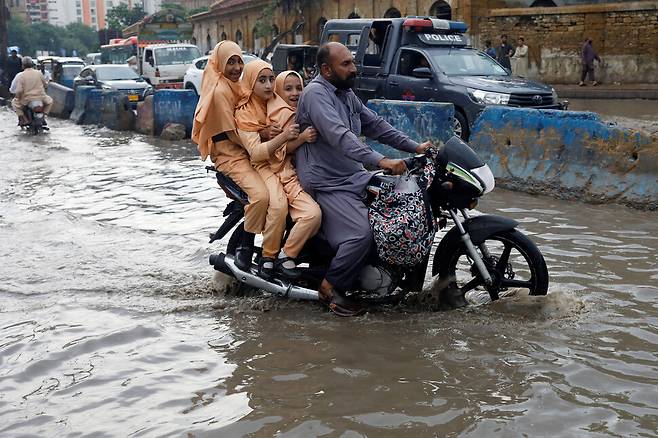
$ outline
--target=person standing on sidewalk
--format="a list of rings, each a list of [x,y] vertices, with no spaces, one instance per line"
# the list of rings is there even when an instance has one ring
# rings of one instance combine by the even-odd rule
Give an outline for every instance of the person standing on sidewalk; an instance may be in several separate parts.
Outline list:
[[[511,65],[510,58],[514,53],[514,48],[508,43],[506,33],[501,36],[501,43],[497,50],[497,61],[505,68],[511,73]]]
[[[586,38],[581,51],[581,59],[582,67],[581,78],[578,86],[585,86],[585,80],[588,75],[591,81],[593,86],[599,85],[595,78],[594,64],[594,60],[597,60],[600,64],[602,61],[593,47],[592,43],[592,39]]]
[[[528,67],[528,47],[525,43],[523,37],[519,37],[517,46],[512,57],[512,63],[513,71],[514,75],[526,78]]]

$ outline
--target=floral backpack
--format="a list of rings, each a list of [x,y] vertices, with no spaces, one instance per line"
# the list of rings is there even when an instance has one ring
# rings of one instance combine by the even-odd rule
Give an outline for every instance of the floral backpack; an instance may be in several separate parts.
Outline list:
[[[404,267],[413,267],[423,262],[430,252],[436,231],[436,225],[427,193],[427,188],[431,185],[435,172],[436,151],[428,151],[429,158],[420,175],[416,176],[407,174],[399,176],[396,181],[384,182],[380,183],[381,189],[369,207],[369,219],[373,232],[378,256],[383,261],[392,265]]]

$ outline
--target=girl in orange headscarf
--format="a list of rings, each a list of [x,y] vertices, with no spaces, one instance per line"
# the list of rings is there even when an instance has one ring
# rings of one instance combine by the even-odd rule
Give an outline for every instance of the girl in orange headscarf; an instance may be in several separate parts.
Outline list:
[[[235,263],[241,270],[248,270],[251,265],[254,235],[264,231],[269,201],[269,193],[261,177],[252,166],[247,152],[242,146],[235,126],[234,110],[241,96],[240,77],[244,67],[240,47],[232,41],[222,41],[216,45],[209,59],[203,75],[200,98],[195,113],[191,139],[196,142],[203,161],[209,156],[217,170],[230,177],[248,195],[249,203],[245,208],[244,237],[237,250]]]
[[[263,234],[263,255],[259,269],[260,275],[266,278],[272,276],[275,270],[290,278],[298,277],[295,260],[308,239],[318,232],[321,221],[321,211],[318,205],[307,193],[303,192],[297,181],[298,191],[293,185],[296,180],[296,175],[286,152],[289,145],[300,144],[311,138],[308,132],[300,136],[298,128],[290,116],[272,119],[268,122],[268,103],[275,99],[281,100],[274,92],[274,76],[271,65],[261,60],[255,60],[245,66],[243,82],[244,93],[235,115],[239,135],[243,145],[250,155],[252,163],[265,182],[270,194],[270,203],[266,228]],[[276,124],[284,128],[282,132],[268,142],[262,142],[259,133],[265,127]],[[294,223],[282,251],[281,242],[285,229],[288,211]]]

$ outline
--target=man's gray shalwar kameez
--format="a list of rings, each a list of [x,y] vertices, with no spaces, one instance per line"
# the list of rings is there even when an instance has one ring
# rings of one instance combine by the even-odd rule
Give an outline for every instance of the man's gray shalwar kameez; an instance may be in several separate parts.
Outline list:
[[[415,152],[418,144],[394,128],[362,103],[352,90],[340,90],[319,75],[303,90],[297,111],[297,121],[302,129],[311,125],[318,131],[317,142],[304,144],[296,151],[295,162],[297,172],[304,190],[313,196],[322,209],[322,231],[332,248],[337,251],[326,275],[327,280],[339,290],[346,290],[350,288],[371,252],[374,244],[365,201],[365,189],[373,173],[365,171],[364,164],[374,169],[384,157],[359,140],[358,136],[363,135],[406,152]]]

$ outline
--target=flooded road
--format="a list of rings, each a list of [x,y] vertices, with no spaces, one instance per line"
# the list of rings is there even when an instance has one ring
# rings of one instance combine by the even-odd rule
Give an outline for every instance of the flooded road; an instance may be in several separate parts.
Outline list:
[[[189,142],[174,144],[134,135],[78,126],[51,118],[52,134],[34,139],[13,130],[14,115],[1,108],[0,251],[0,436],[290,437],[523,436],[655,436],[658,425],[658,215],[617,206],[594,206],[497,190],[481,202],[481,211],[515,218],[544,252],[551,276],[549,295],[538,298],[518,296],[457,311],[435,313],[402,308],[351,319],[336,318],[315,304],[287,302],[261,296],[242,298],[220,296],[213,289],[213,272],[206,257],[226,243],[209,246],[206,236],[216,228],[225,199]]]

